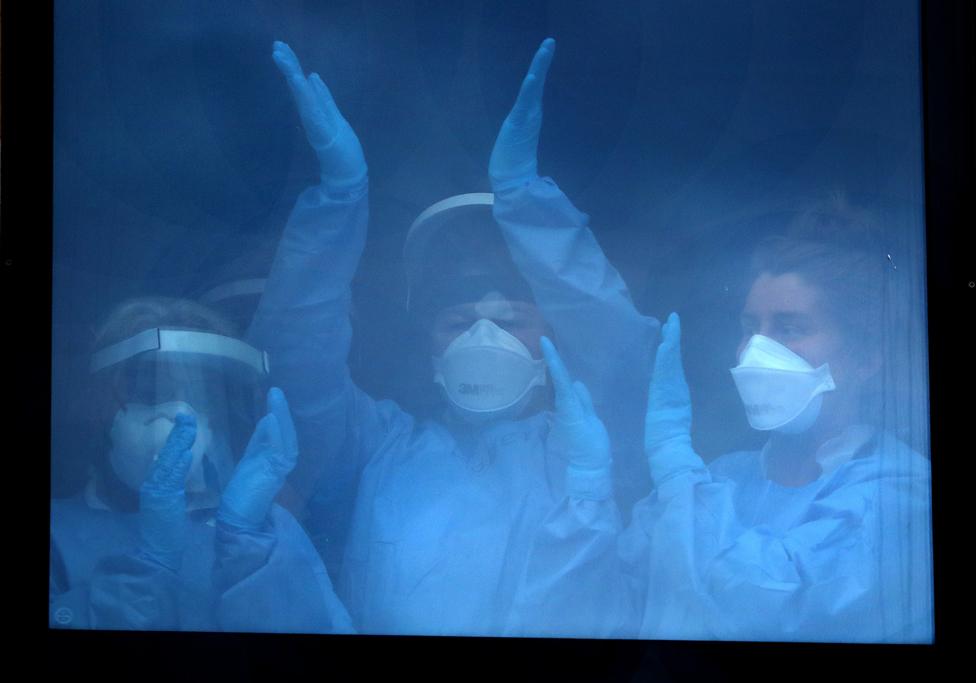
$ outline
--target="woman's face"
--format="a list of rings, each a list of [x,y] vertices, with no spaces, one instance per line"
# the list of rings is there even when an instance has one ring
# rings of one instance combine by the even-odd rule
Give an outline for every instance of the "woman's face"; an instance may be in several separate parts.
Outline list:
[[[179,413],[193,415],[196,422],[196,436],[191,449],[193,456],[187,483],[189,493],[201,493],[207,489],[202,460],[205,454],[224,479],[233,468],[233,453],[244,434],[238,433],[253,428],[253,417],[241,414],[238,403],[244,403],[243,392],[254,390],[244,377],[228,374],[229,368],[218,360],[206,360],[192,354],[145,354],[124,364],[114,379],[115,411],[109,419],[110,461],[118,477],[134,491],[138,491],[167,440]]]
[[[739,358],[751,336],[759,334],[779,342],[804,359],[815,369],[827,362],[839,392],[848,393],[861,384],[867,371],[851,352],[840,326],[823,304],[821,289],[810,285],[797,273],[774,275],[764,272],[752,285],[740,318],[743,333],[736,352]]]

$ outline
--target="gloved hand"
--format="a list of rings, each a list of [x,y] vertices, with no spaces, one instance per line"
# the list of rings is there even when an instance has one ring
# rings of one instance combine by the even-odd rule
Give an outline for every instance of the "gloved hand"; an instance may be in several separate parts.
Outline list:
[[[285,397],[281,390],[273,387],[269,391],[267,397],[268,413],[260,420],[234,473],[222,495],[217,517],[218,523],[232,527],[237,530],[256,531],[260,529],[267,517],[275,497],[284,483],[285,479],[296,464],[298,453],[297,435]]]
[[[193,415],[180,413],[175,416],[175,422],[162,449],[153,463],[146,479],[140,487],[139,529],[140,533],[139,554],[176,572],[180,566],[186,538],[186,509],[185,486],[192,460],[191,448],[196,438],[196,420]]]
[[[542,337],[540,343],[555,390],[555,414],[547,445],[564,454],[569,461],[567,480],[570,495],[587,498],[604,498],[610,494],[611,458],[610,440],[605,426],[596,414],[591,396],[585,385],[579,381],[572,381],[569,373],[551,341],[546,337]]]
[[[296,55],[285,42],[274,41],[273,59],[284,76],[293,94],[308,140],[319,160],[322,183],[326,190],[337,193],[350,192],[358,188],[366,181],[367,169],[361,145],[352,128],[340,113],[329,90],[316,72],[306,78]]]
[[[689,389],[684,375],[680,350],[680,319],[676,313],[671,313],[661,331],[662,339],[656,355],[654,369],[649,388],[647,411],[645,419],[645,452],[649,460],[652,476],[657,482],[679,468],[702,466],[702,461],[692,448],[690,435],[691,419],[691,405]]]
[[[542,99],[546,76],[554,55],[555,40],[547,37],[537,51],[522,84],[514,106],[502,124],[489,160],[489,176],[493,191],[497,192],[520,184],[537,177],[537,148],[542,122]]]

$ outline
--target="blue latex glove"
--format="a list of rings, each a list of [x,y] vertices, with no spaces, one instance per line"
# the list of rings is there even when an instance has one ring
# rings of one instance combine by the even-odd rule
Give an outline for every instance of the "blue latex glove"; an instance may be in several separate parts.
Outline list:
[[[256,531],[262,528],[275,498],[290,471],[294,468],[298,455],[297,435],[284,394],[280,389],[274,387],[269,390],[267,397],[268,413],[260,420],[232,477],[222,495],[217,517],[218,523],[243,531]]]
[[[140,488],[139,528],[140,532],[139,555],[149,559],[175,572],[179,570],[186,539],[186,512],[185,483],[192,461],[191,448],[195,440],[197,427],[195,417],[188,414],[176,414],[174,425],[162,449],[153,463],[146,479]]]
[[[502,124],[489,160],[489,176],[493,191],[497,192],[537,178],[537,150],[542,121],[542,99],[546,76],[554,55],[555,40],[547,37],[537,51],[522,84],[514,106]]]
[[[355,191],[366,181],[367,169],[361,145],[353,130],[340,112],[328,88],[317,73],[313,73],[306,78],[296,55],[285,42],[275,41],[273,51],[273,59],[284,76],[292,92],[308,140],[319,160],[322,183],[329,192],[342,193]]]
[[[652,477],[659,483],[670,474],[679,469],[702,466],[702,461],[692,448],[690,432],[692,415],[689,389],[683,371],[680,348],[680,319],[676,313],[671,313],[661,331],[662,340],[656,355],[654,369],[649,388],[647,412],[645,419],[645,451],[650,463]]]
[[[610,494],[611,459],[610,439],[604,425],[596,414],[590,393],[582,382],[572,380],[569,373],[551,341],[546,337],[542,337],[540,343],[555,390],[555,415],[548,439],[548,446],[563,454],[569,461],[567,480],[570,496],[602,499]]]

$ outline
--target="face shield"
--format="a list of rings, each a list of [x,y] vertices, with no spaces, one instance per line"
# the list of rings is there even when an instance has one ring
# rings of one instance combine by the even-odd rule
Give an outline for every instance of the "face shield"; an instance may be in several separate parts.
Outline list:
[[[545,385],[545,365],[538,351],[538,337],[547,332],[529,286],[511,261],[508,249],[492,215],[493,194],[473,193],[443,199],[422,212],[411,226],[404,249],[404,261],[408,287],[407,309],[427,333],[430,346],[434,380],[454,414],[467,422],[478,424],[519,415]]]
[[[268,369],[267,355],[237,339],[213,333],[180,329],[150,328],[93,354],[90,367],[92,373],[113,372],[112,389],[117,407],[109,431],[110,443],[109,462],[115,474],[129,489],[137,491],[166,440],[178,414],[193,414],[197,423],[197,436],[192,448],[193,458],[186,489],[190,496],[215,497],[229,480],[235,464],[235,455],[241,452],[258,420]]]
[[[440,240],[450,231],[449,227],[474,222],[485,222],[486,216],[490,219],[494,198],[493,193],[469,193],[453,196],[437,202],[421,212],[408,229],[403,251],[403,260],[407,286],[406,308],[414,314],[421,305],[418,300],[423,294],[424,281],[431,279],[432,272],[444,270],[444,263],[451,258],[448,254],[438,255],[437,250],[445,246]]]

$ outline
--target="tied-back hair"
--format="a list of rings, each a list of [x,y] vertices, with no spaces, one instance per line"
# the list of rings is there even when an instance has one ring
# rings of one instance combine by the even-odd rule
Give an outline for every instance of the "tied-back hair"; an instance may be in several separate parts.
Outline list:
[[[756,247],[751,260],[751,282],[764,273],[772,275],[795,273],[822,292],[822,303],[839,325],[847,345],[857,353],[879,352],[885,323],[885,285],[886,269],[890,268],[880,227],[871,213],[851,206],[843,196],[838,194],[799,213],[786,227],[783,233],[765,238]]]
[[[852,356],[873,366],[877,362],[877,371],[867,378],[859,393],[858,420],[896,434],[907,441],[917,442],[920,432],[918,401],[924,394],[918,380],[918,324],[913,309],[911,251],[891,254],[887,241],[898,239],[897,226],[883,225],[873,212],[852,206],[843,195],[836,194],[799,212],[782,233],[762,240],[754,251],[751,263],[752,279],[764,273],[775,275],[793,272],[821,292],[821,303],[840,329],[845,347]],[[898,261],[905,266],[901,272],[896,269]]]

